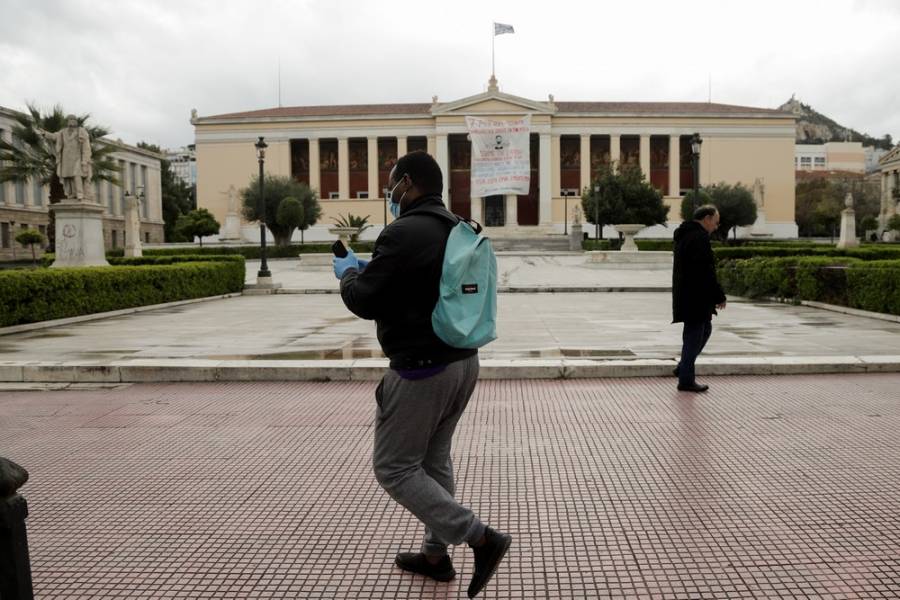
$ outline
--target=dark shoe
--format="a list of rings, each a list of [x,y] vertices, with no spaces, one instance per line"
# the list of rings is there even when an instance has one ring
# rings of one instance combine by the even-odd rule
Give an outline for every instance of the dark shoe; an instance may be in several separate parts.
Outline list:
[[[678,377],[679,375],[679,367],[676,366],[673,370],[672,372],[674,376]]]
[[[438,581],[445,582],[452,581],[456,575],[450,557],[445,554],[437,564],[433,564],[429,562],[424,553],[398,553],[395,559],[395,564],[402,569],[411,572],[427,576]]]
[[[479,593],[489,581],[508,550],[512,540],[510,535],[485,527],[485,544],[479,547],[472,547],[474,554],[474,573],[468,588],[468,597],[473,598]]]
[[[709,385],[701,384],[694,382],[693,383],[684,385],[680,384],[676,387],[679,391],[698,392],[696,393],[705,392],[709,389]]]

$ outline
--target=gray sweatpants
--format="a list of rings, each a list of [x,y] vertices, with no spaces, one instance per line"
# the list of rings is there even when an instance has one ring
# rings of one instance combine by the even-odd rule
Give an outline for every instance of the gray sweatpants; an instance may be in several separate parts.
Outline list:
[[[422,380],[405,380],[389,368],[376,391],[376,410],[373,466],[376,479],[392,498],[407,509],[425,525],[425,535],[422,550],[427,555],[446,555],[448,544],[477,541],[484,533],[485,527],[472,512],[454,500],[455,486],[451,456],[452,437],[458,422],[467,405],[476,383],[479,368],[478,355],[449,364],[443,372]]]

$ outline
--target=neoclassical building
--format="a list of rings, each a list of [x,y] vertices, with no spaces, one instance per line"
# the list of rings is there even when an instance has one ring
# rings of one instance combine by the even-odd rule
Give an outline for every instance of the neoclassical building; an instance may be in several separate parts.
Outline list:
[[[756,189],[762,215],[752,234],[789,238],[798,235],[794,215],[794,115],[777,110],[708,103],[626,102],[592,102],[538,101],[501,92],[493,79],[484,93],[443,103],[435,97],[428,103],[284,107],[210,116],[192,115],[196,142],[198,205],[212,211],[220,222],[226,222],[229,187],[240,191],[258,171],[254,143],[263,135],[267,144],[266,173],[292,176],[318,190],[323,210],[319,234],[340,214],[368,215],[376,230],[385,220],[384,198],[389,172],[397,156],[419,148],[434,155],[445,174],[445,202],[458,214],[478,220],[496,237],[537,236],[562,232],[567,218],[570,223],[582,189],[590,185],[593,172],[610,163],[639,165],[649,181],[661,191],[670,210],[670,223],[677,223],[681,196],[693,187],[690,139],[695,132],[701,134],[700,184],[740,182]],[[510,119],[531,114],[531,184],[529,194],[472,198],[470,191],[470,148],[464,116]],[[246,223],[241,232],[246,240],[258,240],[257,228]],[[669,236],[674,228],[657,226],[644,235]]]
[[[114,147],[116,151],[111,155],[117,162],[121,172],[119,186],[103,181],[94,181],[92,195],[95,202],[104,206],[103,227],[106,248],[125,247],[124,195],[126,190],[135,195],[142,191],[144,198],[141,215],[141,229],[142,241],[146,243],[163,243],[163,224],[160,172],[160,156],[152,152],[116,141],[104,138],[103,142]],[[46,235],[49,218],[49,187],[34,180],[0,183],[0,261],[24,257],[27,250],[14,242],[15,235],[19,229],[34,228]],[[0,135],[7,143],[12,140],[11,131],[16,122],[15,117],[22,114],[0,106]]]
[[[888,220],[896,214],[900,214],[900,143],[880,159],[881,185],[882,196],[879,223],[880,229],[884,230]],[[886,235],[892,239],[896,239],[896,234],[892,232]]]

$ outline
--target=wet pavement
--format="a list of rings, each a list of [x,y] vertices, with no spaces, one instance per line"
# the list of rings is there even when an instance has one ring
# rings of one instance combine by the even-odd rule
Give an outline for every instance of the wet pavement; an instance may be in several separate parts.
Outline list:
[[[671,378],[552,381],[481,381],[461,423],[453,446],[459,498],[491,524],[514,535],[512,550],[481,598],[900,598],[900,402],[900,374],[713,378],[711,392],[699,396],[677,393]],[[472,572],[471,552],[463,546],[451,549],[459,577],[448,585],[431,582],[392,567],[394,553],[416,548],[421,526],[376,486],[370,467],[374,382],[318,383],[144,384],[57,391],[0,391],[0,446],[3,454],[28,468],[32,478],[22,491],[30,503],[29,534],[37,599],[137,598],[380,598],[403,599],[462,598]],[[220,327],[240,333],[248,306],[239,300],[220,303],[235,308]],[[180,339],[187,345],[199,330],[189,330]],[[144,340],[156,340],[153,328],[145,328]],[[191,310],[158,316],[191,315]]]

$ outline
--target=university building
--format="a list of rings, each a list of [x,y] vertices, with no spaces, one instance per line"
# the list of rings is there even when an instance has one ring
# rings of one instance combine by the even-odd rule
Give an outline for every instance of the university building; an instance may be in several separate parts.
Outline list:
[[[142,241],[146,243],[163,243],[163,224],[160,173],[160,156],[152,152],[104,138],[103,143],[111,145],[117,150],[111,155],[121,169],[119,186],[105,181],[95,181],[91,191],[92,201],[104,206],[103,227],[106,249],[125,247],[124,193],[128,190],[133,196],[142,193],[144,198],[141,208],[141,229]],[[15,235],[19,230],[28,228],[37,229],[46,236],[49,219],[49,187],[33,180],[0,183],[0,260],[20,259],[31,256],[30,250],[14,242]],[[4,141],[12,142],[11,129],[17,123],[15,117],[22,114],[0,106],[0,135]]]
[[[880,158],[880,167],[881,189],[882,193],[881,202],[881,209],[879,217],[879,227],[883,230],[893,215],[900,214],[900,143]],[[888,232],[884,239],[897,239],[897,232]]]
[[[196,144],[198,205],[207,208],[224,224],[230,188],[243,189],[258,171],[254,142],[263,135],[268,146],[264,168],[268,174],[291,176],[317,189],[324,216],[307,237],[325,239],[332,218],[349,213],[368,217],[376,229],[390,218],[383,207],[388,175],[397,157],[418,148],[434,155],[444,172],[446,202],[453,212],[480,221],[495,237],[523,237],[562,233],[567,220],[571,223],[581,190],[590,185],[594,173],[609,164],[640,166],[649,181],[661,191],[670,210],[669,226],[645,230],[644,236],[670,236],[678,222],[681,196],[694,187],[690,139],[695,132],[701,135],[700,185],[727,181],[758,189],[757,199],[762,216],[752,233],[789,239],[798,235],[794,217],[794,115],[777,110],[708,103],[634,102],[576,102],[528,99],[501,92],[493,79],[484,93],[443,103],[435,97],[428,103],[286,107],[208,116],[192,113]],[[470,193],[471,148],[465,124],[466,115],[503,120],[517,118],[531,114],[530,154],[531,182],[528,195],[472,197]],[[243,224],[242,237],[249,241],[258,241],[258,226]]]

